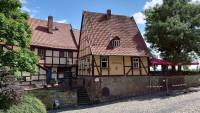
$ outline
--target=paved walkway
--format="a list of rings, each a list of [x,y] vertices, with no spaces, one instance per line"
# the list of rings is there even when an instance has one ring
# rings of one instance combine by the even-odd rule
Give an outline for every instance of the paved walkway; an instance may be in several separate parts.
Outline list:
[[[128,100],[124,100],[124,101],[107,104],[104,104],[91,107],[80,108],[69,110],[57,112],[55,113],[200,113],[200,86],[199,88],[193,89],[193,91],[188,93],[182,94],[174,94],[171,96],[163,96],[147,97],[143,97],[133,98]]]

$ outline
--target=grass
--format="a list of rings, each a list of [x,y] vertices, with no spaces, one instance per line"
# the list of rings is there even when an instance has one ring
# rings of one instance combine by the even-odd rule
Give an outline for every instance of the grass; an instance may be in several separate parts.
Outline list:
[[[23,98],[22,102],[16,105],[14,105],[9,109],[5,111],[0,111],[0,113],[45,113],[47,112],[45,106],[40,100],[33,96],[29,94],[25,94],[23,97]]]

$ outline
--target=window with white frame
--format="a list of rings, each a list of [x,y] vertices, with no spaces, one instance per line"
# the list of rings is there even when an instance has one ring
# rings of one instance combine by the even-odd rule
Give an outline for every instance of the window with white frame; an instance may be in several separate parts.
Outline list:
[[[115,48],[120,46],[120,39],[114,39],[112,42],[112,46]]]
[[[139,68],[140,63],[139,58],[133,58],[133,68]]]
[[[101,67],[104,68],[108,68],[108,57],[107,56],[103,56],[102,58],[101,56]]]

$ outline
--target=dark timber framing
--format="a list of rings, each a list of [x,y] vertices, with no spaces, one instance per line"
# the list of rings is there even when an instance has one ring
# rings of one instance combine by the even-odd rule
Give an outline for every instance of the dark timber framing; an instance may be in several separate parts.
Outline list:
[[[92,54],[92,76],[94,76],[94,56]]]
[[[123,72],[126,77],[125,68],[125,59],[123,55]]]
[[[57,72],[53,74],[56,74],[57,78],[57,79],[61,80],[61,78],[59,78],[59,74],[61,73],[58,72],[58,68],[68,68],[72,69],[71,68],[76,66],[77,68],[77,63],[73,61],[78,60],[78,59],[76,54],[76,58],[74,54],[75,53],[79,54],[78,53],[78,51],[76,50],[65,49],[51,48],[44,47],[38,46],[33,46],[32,45],[31,50],[35,51],[33,50],[38,49],[42,49],[44,52],[44,59],[40,59],[44,61],[44,63],[40,63],[38,64],[39,70],[39,72],[34,75],[35,77],[36,75],[38,79],[36,80],[32,80],[33,82],[35,81],[39,81],[44,80],[40,78],[43,76],[45,76],[47,80],[47,77],[47,69],[49,68],[53,69],[51,68],[57,68]],[[31,84],[31,81],[26,81],[26,78],[29,77],[31,80],[32,76],[32,75],[29,76],[23,76],[23,81],[20,82],[30,82]],[[61,59],[64,58],[65,58],[66,63],[64,64],[61,63]],[[46,73],[46,74],[40,74],[40,71],[42,68]],[[46,60],[47,58],[51,58],[51,63],[47,63]],[[65,54],[61,56],[60,52],[61,53],[63,52],[67,52],[67,56],[65,56]],[[54,58],[58,58],[58,63],[55,64],[54,59]],[[47,50],[51,51],[50,55],[48,55],[46,54]],[[55,57],[54,52],[58,52],[58,56],[56,56]],[[71,63],[69,63],[69,59],[71,59]]]
[[[47,67],[56,65],[57,66],[58,65],[62,67],[67,66],[73,65],[77,63],[74,62],[75,59],[77,59],[77,57],[74,57],[74,52],[78,52],[74,50],[57,49],[49,48],[39,47],[41,48],[35,47],[33,47],[39,49],[43,49],[45,54],[44,55],[44,59],[41,60],[44,60],[44,63],[39,63],[42,64],[45,66],[49,66]],[[68,54],[68,56],[62,56],[64,57],[60,56],[60,52],[67,52]],[[48,63],[46,62],[46,58],[48,58],[48,57],[52,59],[52,63]],[[55,64],[55,61],[54,63],[53,58],[59,58],[59,63]],[[62,64],[61,62],[61,58],[65,58],[66,60],[66,64]],[[47,50],[50,50],[51,52],[51,56],[47,56],[46,53]],[[54,52],[59,52],[59,56],[54,56]],[[71,59],[71,64],[69,64],[68,60]],[[69,57],[69,54],[71,54],[71,57]]]

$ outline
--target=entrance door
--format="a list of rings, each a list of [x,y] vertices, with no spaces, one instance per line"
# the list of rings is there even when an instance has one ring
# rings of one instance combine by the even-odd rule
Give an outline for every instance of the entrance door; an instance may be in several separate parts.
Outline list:
[[[59,67],[58,69],[58,73],[61,74],[63,74],[64,75],[62,79],[59,79],[63,82],[64,82],[65,87],[67,88],[71,88],[72,80],[72,75],[71,68],[69,67]]]
[[[62,78],[67,79],[72,78],[72,74],[71,69],[70,67],[58,67],[58,74],[63,74],[65,76]]]
[[[47,84],[49,84],[51,80],[52,76],[52,70],[53,69],[49,68],[47,70],[47,79],[46,80]]]
[[[71,68],[66,68],[68,69],[65,69],[64,73],[64,77],[68,79],[71,79],[72,77],[72,73]]]

